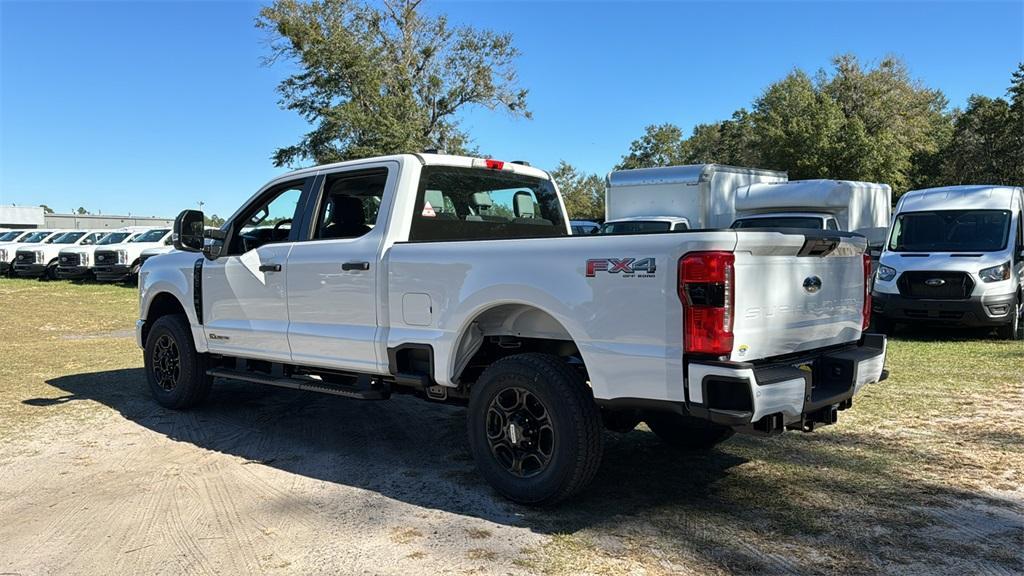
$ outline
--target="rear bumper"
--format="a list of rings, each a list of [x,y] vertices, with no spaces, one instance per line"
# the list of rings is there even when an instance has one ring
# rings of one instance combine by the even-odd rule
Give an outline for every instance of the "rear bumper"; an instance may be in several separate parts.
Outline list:
[[[1014,309],[1015,294],[973,296],[967,299],[955,300],[931,300],[906,298],[898,294],[872,292],[872,316],[895,322],[936,324],[975,327],[987,327],[1000,326],[1009,322]]]
[[[864,385],[884,380],[887,376],[884,367],[887,341],[884,335],[865,334],[860,342],[851,346],[814,353],[784,362],[768,364],[756,364],[732,362],[694,361],[687,365],[686,410],[690,415],[734,428],[742,432],[769,434],[781,432],[786,429],[813,430],[815,426],[835,423],[838,412],[852,406],[852,398]]]
[[[87,267],[83,266],[57,266],[56,275],[60,278],[79,278],[87,276],[91,270]]]
[[[131,273],[131,267],[128,265],[109,265],[105,266],[94,266],[93,270],[94,275],[98,281],[118,281],[126,278]]]
[[[28,277],[35,277],[42,276],[46,269],[46,264],[19,264],[17,263],[13,265],[14,273],[19,276]]]

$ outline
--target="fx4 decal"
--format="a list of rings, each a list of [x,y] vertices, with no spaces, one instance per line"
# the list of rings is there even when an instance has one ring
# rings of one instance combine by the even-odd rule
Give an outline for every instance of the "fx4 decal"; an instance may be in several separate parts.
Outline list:
[[[654,277],[656,270],[656,265],[655,258],[623,258],[619,259],[613,258],[601,258],[599,259],[589,259],[586,263],[586,277],[595,277],[597,272],[605,272],[615,274],[622,274],[629,277]]]

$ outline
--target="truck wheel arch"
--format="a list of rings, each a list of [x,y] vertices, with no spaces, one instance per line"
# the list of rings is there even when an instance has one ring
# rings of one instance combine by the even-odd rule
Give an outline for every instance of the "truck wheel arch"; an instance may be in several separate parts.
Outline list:
[[[501,347],[491,341],[498,337],[508,337],[512,339],[529,341],[533,350],[542,350],[562,357],[579,356],[581,365],[583,360],[575,339],[566,327],[550,313],[534,305],[514,302],[494,303],[474,313],[462,326],[452,348],[449,367],[453,382],[460,382],[471,360],[489,348]],[[510,353],[517,353],[523,350],[510,349]]]
[[[161,292],[152,299],[143,317],[145,321],[142,332],[142,343],[145,344],[149,330],[158,319],[164,316],[175,314],[186,314],[186,310],[177,297],[168,292]]]

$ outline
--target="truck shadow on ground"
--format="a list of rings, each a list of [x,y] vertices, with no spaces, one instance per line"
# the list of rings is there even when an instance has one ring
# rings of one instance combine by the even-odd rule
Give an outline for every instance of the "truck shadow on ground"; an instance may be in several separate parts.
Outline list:
[[[923,500],[946,503],[978,498],[993,506],[1007,506],[1005,501],[938,485],[902,480],[876,455],[889,449],[886,438],[867,434],[794,434],[774,439],[735,438],[719,450],[687,455],[663,445],[647,430],[607,435],[605,458],[596,480],[584,495],[551,510],[517,507],[498,496],[475,472],[465,438],[464,409],[398,396],[387,402],[362,402],[296,391],[218,380],[207,404],[184,414],[159,408],[149,397],[141,368],[62,376],[47,382],[66,394],[23,401],[42,410],[78,400],[92,400],[112,408],[129,420],[169,438],[322,481],[362,488],[414,505],[530,529],[543,534],[572,534],[586,529],[649,541],[684,556],[704,557],[733,571],[797,571],[810,573],[841,568],[861,572],[875,572],[895,544],[901,563],[918,554],[947,554],[948,540],[905,528],[916,523],[908,505]],[[756,545],[758,535],[775,535],[790,546],[819,548],[832,559],[822,565],[820,557],[781,556]],[[753,466],[762,473],[733,474],[738,466]],[[997,565],[1007,565],[998,556],[999,538],[993,540]],[[910,456],[925,461],[937,455],[922,453]],[[742,534],[748,534],[747,545],[736,544]]]

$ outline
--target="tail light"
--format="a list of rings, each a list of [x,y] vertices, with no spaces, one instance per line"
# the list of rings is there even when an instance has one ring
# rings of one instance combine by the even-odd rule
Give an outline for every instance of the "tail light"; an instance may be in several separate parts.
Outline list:
[[[734,255],[729,252],[694,252],[683,256],[679,262],[678,295],[683,306],[684,318],[683,332],[686,352],[719,355],[731,354],[733,345],[734,283]]]
[[[871,293],[872,263],[870,254],[866,253],[863,256],[864,292],[862,330],[866,331],[870,325],[872,304]]]

